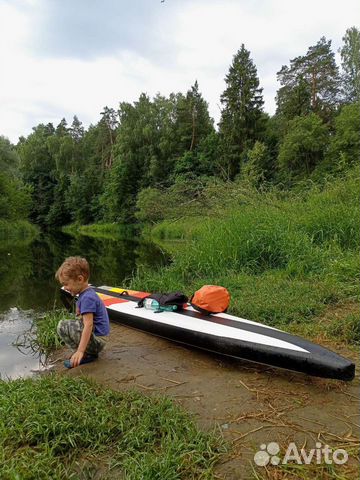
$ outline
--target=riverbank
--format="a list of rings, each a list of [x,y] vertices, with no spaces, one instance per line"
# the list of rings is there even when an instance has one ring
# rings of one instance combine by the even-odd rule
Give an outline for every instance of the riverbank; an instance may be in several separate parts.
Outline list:
[[[124,239],[129,238],[133,238],[135,234],[139,231],[139,227],[134,226],[130,225],[125,225],[113,223],[101,223],[103,224],[80,225],[76,224],[72,224],[62,227],[61,230],[65,233],[74,236],[82,235],[87,236],[94,238],[115,239],[115,238]]]
[[[39,228],[25,220],[14,221],[10,222],[2,220],[0,220],[0,237],[1,247],[7,243],[20,242],[29,242],[33,240],[39,233]]]

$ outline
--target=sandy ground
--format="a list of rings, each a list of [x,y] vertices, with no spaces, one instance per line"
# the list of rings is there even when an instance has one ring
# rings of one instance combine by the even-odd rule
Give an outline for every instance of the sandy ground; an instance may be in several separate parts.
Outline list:
[[[359,477],[358,460],[354,455],[359,445],[359,375],[350,383],[321,379],[242,361],[224,358],[198,350],[188,348],[154,336],[118,325],[113,324],[111,338],[106,350],[96,362],[63,372],[70,376],[86,375],[116,390],[135,389],[146,394],[162,394],[170,397],[194,414],[198,424],[203,430],[218,426],[230,446],[229,452],[216,467],[216,478],[227,480],[238,480],[254,478],[254,469],[261,478],[298,478],[284,476],[276,466],[257,467],[254,461],[254,455],[264,443],[276,442],[281,446],[280,455],[285,452],[289,442],[295,442],[299,451],[303,446],[307,449],[313,448],[316,442],[320,442],[323,448],[327,443],[332,449],[343,448],[349,452],[349,461],[337,469],[345,478],[354,479]],[[339,353],[355,359],[354,352],[336,349]],[[67,358],[70,352],[65,350],[56,357]],[[57,362],[57,369],[62,370],[61,362]],[[309,478],[315,478],[309,469]]]

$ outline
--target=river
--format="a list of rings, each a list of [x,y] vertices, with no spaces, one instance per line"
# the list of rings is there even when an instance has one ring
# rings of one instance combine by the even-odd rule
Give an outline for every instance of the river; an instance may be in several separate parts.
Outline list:
[[[10,379],[29,376],[42,368],[41,360],[36,352],[15,346],[18,338],[22,338],[23,334],[32,327],[34,317],[40,313],[61,305],[59,294],[59,285],[54,277],[56,270],[67,256],[80,255],[88,259],[91,269],[90,282],[95,285],[108,285],[119,286],[126,285],[130,277],[141,267],[159,268],[168,262],[168,256],[154,244],[134,238],[129,239],[111,238],[94,238],[87,236],[72,236],[59,232],[42,233],[37,239],[31,242],[22,241],[0,242],[0,254],[2,260],[0,266],[0,378]]]

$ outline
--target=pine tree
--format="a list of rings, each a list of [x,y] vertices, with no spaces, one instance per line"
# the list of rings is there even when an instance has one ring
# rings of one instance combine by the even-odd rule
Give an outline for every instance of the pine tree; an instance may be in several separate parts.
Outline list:
[[[243,44],[234,57],[228,73],[225,78],[226,88],[221,97],[221,101],[223,108],[219,125],[223,151],[223,167],[225,174],[229,179],[233,179],[239,171],[242,158],[247,149],[252,148],[253,144],[261,137],[263,104],[262,90],[259,86],[259,81],[256,67],[250,57],[250,53]]]
[[[176,121],[176,127],[175,127],[178,140],[178,144],[180,155],[187,151],[194,151],[201,140],[207,136],[213,129],[212,121],[209,115],[207,102],[203,98],[199,90],[199,86],[197,80],[195,83],[187,93],[185,97],[184,96],[180,96],[177,104]]]
[[[119,122],[118,113],[112,108],[105,106],[103,111],[101,113],[102,117],[98,125],[99,129],[99,138],[101,135],[101,156],[103,161],[103,165],[105,169],[111,168],[113,161],[113,149],[116,139],[116,131],[119,126]]]
[[[310,111],[319,115],[326,121],[330,121],[339,103],[339,99],[340,80],[338,68],[335,61],[335,56],[331,49],[331,41],[327,41],[323,36],[316,45],[309,48],[306,55],[297,57],[289,61],[291,66],[283,66],[277,74],[278,78],[282,87],[279,91],[277,96],[278,106],[277,113],[286,116],[289,120],[300,114],[308,113]],[[289,104],[292,105],[291,109],[288,108]]]

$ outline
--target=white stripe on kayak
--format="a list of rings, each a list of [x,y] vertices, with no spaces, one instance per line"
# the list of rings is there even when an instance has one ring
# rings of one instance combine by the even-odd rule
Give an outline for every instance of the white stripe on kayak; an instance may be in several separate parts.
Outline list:
[[[278,329],[264,324],[260,324],[257,322],[245,319],[225,313],[220,313],[218,314],[213,314],[212,317],[219,317],[224,318],[235,321],[240,321],[248,324],[261,326],[262,327],[270,329],[277,331],[282,331]],[[197,310],[190,306],[186,308],[186,310],[191,311],[195,311]]]
[[[154,311],[143,308],[137,309],[133,302],[129,301],[106,306],[112,310],[125,313],[134,316],[147,319],[162,324],[166,324],[189,330],[219,337],[223,337],[240,340],[248,342],[301,352],[309,353],[308,351],[300,347],[289,342],[257,333],[239,329],[224,325],[209,322],[209,321],[191,317],[182,316],[176,313],[168,312],[155,313]],[[257,322],[248,322],[260,326]],[[233,319],[231,315],[227,315],[227,317]],[[237,316],[233,318],[240,320]]]
[[[248,324],[255,325],[260,325],[265,328],[271,329],[277,331],[282,331],[278,329],[264,324],[260,324],[257,322],[245,319],[225,313],[221,313],[219,314],[213,314],[212,316],[216,317],[220,317],[235,321],[240,321]],[[108,295],[111,296],[111,293],[115,293],[110,291],[115,287],[105,286],[101,286],[100,289],[108,290],[109,291]],[[193,311],[197,312],[195,309],[188,304],[187,311]]]

